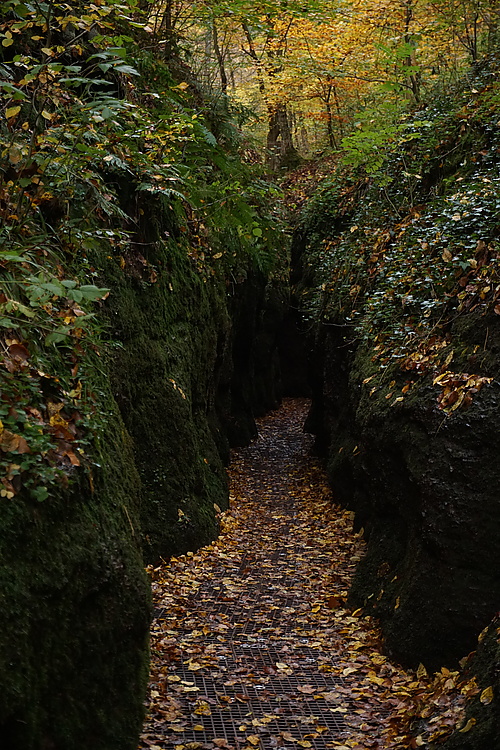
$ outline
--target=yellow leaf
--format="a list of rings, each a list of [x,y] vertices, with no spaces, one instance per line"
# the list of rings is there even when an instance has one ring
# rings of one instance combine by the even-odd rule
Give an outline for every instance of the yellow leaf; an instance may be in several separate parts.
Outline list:
[[[424,665],[420,663],[417,670],[417,677],[420,679],[427,676],[428,674],[426,669]]]
[[[256,735],[250,735],[246,738],[246,742],[247,741],[253,745],[256,746],[260,744],[260,738]]]
[[[312,743],[307,740],[301,740],[296,743],[302,747],[306,748],[310,748],[312,747]]]
[[[2,46],[4,47],[8,47],[12,45],[13,43],[13,38],[11,37],[7,37],[2,40]]]
[[[462,733],[468,732],[476,723],[476,719],[472,718],[470,719],[469,719],[465,726],[459,730],[458,731]]]
[[[41,112],[43,118],[47,120],[51,120],[53,119],[55,115],[54,114],[47,111],[48,110],[43,110],[42,113]]]
[[[6,119],[10,119],[17,116],[21,109],[21,105],[16,105],[18,106],[11,107],[6,109],[5,114]]]
[[[492,702],[494,695],[492,686],[490,686],[485,689],[482,692],[480,696],[480,702],[484,705],[488,705]]]
[[[346,667],[342,672],[343,676],[347,676],[357,671],[356,668],[352,667]]]

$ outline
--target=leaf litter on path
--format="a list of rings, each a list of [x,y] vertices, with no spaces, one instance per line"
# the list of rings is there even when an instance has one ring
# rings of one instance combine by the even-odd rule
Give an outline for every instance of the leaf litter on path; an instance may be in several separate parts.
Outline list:
[[[309,406],[305,400],[287,399],[281,408],[259,421],[259,439],[234,453],[230,469],[231,503],[229,511],[220,515],[221,534],[216,542],[150,570],[156,608],[151,637],[152,666],[145,724],[139,750],[215,750],[327,749],[344,750],[418,748],[447,736],[462,720],[466,697],[477,690],[475,684],[444,668],[432,678],[423,669],[406,671],[385,657],[377,624],[359,610],[352,612],[345,603],[353,571],[365,548],[362,539],[352,531],[353,514],[335,505],[322,467],[310,453],[310,439],[301,429]]]

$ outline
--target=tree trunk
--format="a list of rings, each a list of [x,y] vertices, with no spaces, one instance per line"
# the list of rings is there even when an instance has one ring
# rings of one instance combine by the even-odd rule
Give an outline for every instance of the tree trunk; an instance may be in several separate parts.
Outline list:
[[[166,60],[170,59],[177,51],[177,41],[175,37],[173,11],[173,4],[174,0],[167,0],[162,21],[162,30],[164,34],[164,56]]]
[[[413,19],[413,0],[406,0],[405,7],[406,14],[405,19],[405,34],[404,39],[406,44],[413,48],[412,52],[405,61],[408,68],[414,67],[416,63],[415,44],[414,40],[410,31],[410,26]],[[415,103],[420,103],[420,77],[419,73],[410,72],[407,77],[407,88],[412,92]]]
[[[227,94],[228,84],[228,80],[227,73],[225,68],[225,64],[224,55],[220,47],[219,41],[218,32],[215,19],[212,26],[213,36],[214,49],[217,61],[221,83],[221,87],[224,94]]]
[[[276,170],[285,167],[296,165],[299,160],[299,156],[293,144],[293,140],[287,108],[285,104],[279,104],[272,109],[269,114],[269,128],[267,138],[267,151],[266,162],[271,169]]]

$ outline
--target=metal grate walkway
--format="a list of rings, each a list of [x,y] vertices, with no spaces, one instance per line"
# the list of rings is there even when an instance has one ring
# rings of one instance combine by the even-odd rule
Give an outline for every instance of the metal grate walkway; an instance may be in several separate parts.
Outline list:
[[[337,613],[355,560],[339,565],[341,538],[333,546],[331,533],[324,535],[330,501],[322,472],[308,455],[309,442],[297,421],[285,436],[279,421],[273,420],[261,427],[261,439],[236,455],[231,471],[234,527],[227,528],[218,543],[196,555],[175,559],[166,571],[156,570],[157,607],[153,635],[153,675],[148,718],[140,746],[141,750],[214,750],[219,747],[235,750],[297,750],[302,747],[320,750],[339,747],[353,733],[345,718],[355,717],[358,706],[349,675],[349,657],[342,653],[340,629],[348,612]],[[320,498],[318,510],[311,513],[311,494]],[[348,555],[353,555],[352,539]]]

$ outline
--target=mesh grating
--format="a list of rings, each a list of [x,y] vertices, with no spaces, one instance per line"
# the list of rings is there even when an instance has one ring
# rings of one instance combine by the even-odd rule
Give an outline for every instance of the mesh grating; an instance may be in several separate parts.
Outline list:
[[[167,750],[215,750],[218,746],[232,750],[297,750],[301,747],[322,750],[333,748],[353,734],[343,718],[355,713],[358,707],[345,679],[332,672],[343,656],[333,648],[338,636],[325,624],[329,653],[317,642],[318,623],[309,618],[312,602],[324,592],[324,574],[332,568],[333,551],[318,543],[322,520],[312,517],[305,538],[293,533],[302,507],[300,497],[295,491],[308,440],[298,429],[283,448],[281,429],[265,444],[259,441],[246,450],[252,479],[248,494],[255,497],[257,511],[252,516],[252,529],[239,548],[219,558],[210,570],[210,579],[202,578],[195,594],[186,596],[178,608],[158,607],[155,612],[157,627],[175,643],[161,663],[153,689],[163,699],[152,701],[151,712],[140,750],[152,747]],[[284,479],[278,487],[266,485],[265,471]]]

